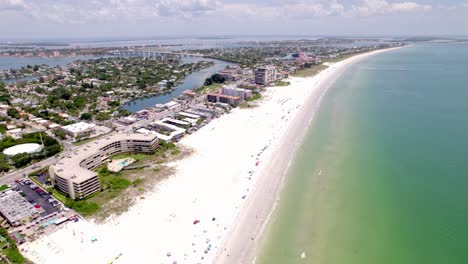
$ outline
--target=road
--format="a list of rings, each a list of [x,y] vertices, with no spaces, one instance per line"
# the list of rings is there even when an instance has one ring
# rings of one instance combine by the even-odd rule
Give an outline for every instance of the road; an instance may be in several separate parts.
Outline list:
[[[30,173],[57,163],[63,156],[69,155],[72,151],[82,146],[76,146],[69,142],[57,139],[64,146],[64,151],[57,156],[51,157],[47,159],[41,161],[19,170],[13,172],[4,176],[0,176],[0,185],[13,183],[16,180],[22,178]],[[152,115],[146,119],[139,121],[131,126],[118,126],[118,131],[125,132],[130,132],[136,128],[142,127],[147,125],[152,122],[168,117],[173,116],[176,112],[187,109],[200,102],[198,100],[194,100],[195,102],[191,104],[185,104],[176,109],[168,110],[158,113]],[[49,133],[48,132],[49,136],[55,137]],[[99,137],[95,138],[98,139]]]

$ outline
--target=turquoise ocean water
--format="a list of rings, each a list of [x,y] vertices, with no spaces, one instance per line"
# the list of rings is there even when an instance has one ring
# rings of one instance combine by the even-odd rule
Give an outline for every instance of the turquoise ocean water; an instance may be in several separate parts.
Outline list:
[[[257,263],[377,264],[468,264],[468,44],[441,44],[437,45],[418,45],[374,56],[351,67],[328,91],[291,168],[281,199],[264,235]]]

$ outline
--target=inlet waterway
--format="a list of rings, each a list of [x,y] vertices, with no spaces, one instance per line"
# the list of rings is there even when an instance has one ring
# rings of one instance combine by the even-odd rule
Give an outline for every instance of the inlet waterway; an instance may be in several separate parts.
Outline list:
[[[257,263],[384,264],[439,264],[443,263],[460,264],[468,263],[468,82],[468,44],[440,44],[434,45],[419,45],[374,56],[353,66],[329,89],[288,173],[287,181],[279,202],[263,237]]]
[[[197,71],[193,72],[186,76],[182,82],[176,86],[174,90],[169,93],[134,100],[129,102],[122,107],[131,112],[136,112],[140,110],[144,109],[148,107],[152,107],[157,104],[161,104],[166,103],[172,100],[172,98],[176,97],[182,94],[184,91],[198,88],[202,86],[206,78],[219,71],[224,69],[227,65],[232,65],[232,63],[216,60],[204,58],[194,57],[183,57],[183,63],[190,63],[200,61],[212,61],[215,63],[213,65],[207,68]]]
[[[231,63],[212,59],[196,57],[182,57],[182,63],[192,63],[203,60],[204,61],[214,61],[213,65],[202,70],[193,72],[186,76],[181,83],[177,85],[173,91],[165,94],[147,97],[130,101],[123,106],[124,109],[134,112],[162,103],[166,103],[170,101],[181,94],[186,90],[198,88],[203,85],[205,79],[229,65],[234,65]],[[64,67],[68,64],[77,60],[92,59],[95,57],[81,57],[59,58],[22,57],[0,57],[0,69],[19,68],[29,65],[36,65],[45,64],[51,66],[59,66]],[[36,79],[39,77],[27,77],[18,79],[2,80],[7,83],[22,81],[27,81]]]

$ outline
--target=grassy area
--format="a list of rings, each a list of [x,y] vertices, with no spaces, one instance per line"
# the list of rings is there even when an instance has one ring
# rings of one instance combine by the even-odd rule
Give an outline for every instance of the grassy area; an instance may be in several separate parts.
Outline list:
[[[112,160],[117,159],[132,158],[136,160],[136,162],[143,161],[151,157],[151,155],[148,155],[140,153],[136,153],[134,154],[118,154],[111,157]]]
[[[277,81],[275,84],[275,86],[279,86],[281,87],[285,86],[289,86],[291,83],[287,81]]]
[[[138,153],[134,154],[117,154],[110,159],[120,159],[130,157],[136,160],[135,165],[148,165],[148,168],[141,168],[133,170],[124,170],[118,173],[110,172],[107,168],[107,164],[103,164],[96,169],[100,181],[101,191],[91,195],[82,200],[75,201],[55,188],[52,187],[46,188],[47,191],[68,207],[74,210],[84,216],[94,216],[99,215],[106,218],[109,214],[124,212],[132,203],[133,196],[126,195],[128,190],[135,190],[136,193],[143,193],[146,187],[154,187],[150,180],[147,184],[147,178],[162,172],[159,167],[154,168],[155,164],[161,164],[172,158],[183,154],[173,143],[167,143],[161,142],[159,147],[150,155]],[[33,177],[44,170],[39,170],[30,174],[30,179],[43,188],[45,188]]]
[[[213,84],[206,86],[205,85],[199,88],[195,89],[195,92],[201,93],[205,93],[212,92],[220,88],[225,84],[223,83],[213,83]]]
[[[262,98],[262,97],[261,93],[254,93],[252,97],[248,98],[246,101],[250,102],[258,100]]]
[[[88,216],[93,214],[99,210],[99,205],[93,202],[89,202],[86,200],[82,200],[76,201],[72,199],[67,199],[67,201],[66,206],[73,209],[74,210],[84,216]]]
[[[67,196],[66,195],[62,193],[58,190],[52,187],[50,187],[46,189],[52,196],[64,204],[66,204],[68,200]]]
[[[7,185],[1,185],[0,187],[0,191],[1,191],[5,190],[9,188]]]
[[[27,261],[22,255],[16,245],[15,241],[11,238],[6,229],[0,227],[0,236],[7,240],[6,241],[3,245],[1,245],[6,247],[4,249],[0,248],[0,253],[7,256],[7,257],[11,262],[17,264],[15,263],[21,264],[26,262]]]
[[[294,77],[310,77],[315,75],[319,73],[325,69],[329,67],[328,66],[321,64],[317,65],[314,65],[309,68],[305,68],[300,70],[293,74]]]
[[[94,138],[90,138],[82,140],[77,142],[73,142],[72,144],[76,146],[80,146],[90,142],[98,138],[96,137]]]
[[[81,201],[73,201],[67,199],[66,205],[73,209],[84,216],[91,216],[99,219],[103,219],[109,215],[121,213],[125,211],[133,204],[136,197],[143,194],[146,189],[153,188],[155,184],[155,180],[161,179],[161,175],[165,174],[169,170],[159,169],[164,166],[156,165],[165,163],[169,160],[179,157],[183,154],[173,143],[167,143],[161,142],[159,146],[152,155],[140,154],[117,154],[110,159],[119,159],[129,157],[136,159],[138,161],[133,165],[147,165],[148,167],[131,170],[123,170],[118,173],[113,173],[107,169],[107,164],[103,164],[96,169],[101,185],[101,191],[94,194]]]

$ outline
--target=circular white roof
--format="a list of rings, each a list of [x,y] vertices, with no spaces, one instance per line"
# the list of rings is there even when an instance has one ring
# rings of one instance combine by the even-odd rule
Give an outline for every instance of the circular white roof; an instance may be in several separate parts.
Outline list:
[[[8,156],[13,156],[22,153],[26,153],[30,154],[39,152],[42,150],[42,146],[36,143],[25,143],[27,144],[22,144],[13,146],[4,150],[3,153]]]

